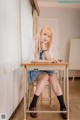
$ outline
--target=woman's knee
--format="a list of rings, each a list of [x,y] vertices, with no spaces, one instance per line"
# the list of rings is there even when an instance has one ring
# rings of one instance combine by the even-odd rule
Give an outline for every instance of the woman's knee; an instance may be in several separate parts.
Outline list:
[[[49,79],[49,75],[47,73],[43,73],[37,78],[42,79],[48,80]]]
[[[47,73],[43,73],[43,79],[44,77],[47,81],[49,79],[49,75]]]
[[[56,81],[57,79],[56,75],[55,74],[51,74],[49,77],[50,82],[51,80]]]

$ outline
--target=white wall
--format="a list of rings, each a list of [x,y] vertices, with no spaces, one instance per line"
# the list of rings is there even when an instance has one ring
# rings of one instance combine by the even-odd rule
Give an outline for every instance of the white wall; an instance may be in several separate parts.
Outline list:
[[[20,69],[18,69],[14,71],[9,73],[8,74],[1,77],[0,78],[0,115],[2,113],[6,113],[7,115],[7,119],[8,119],[15,109],[21,100],[23,96],[23,86],[24,88],[23,83],[23,79],[21,79],[22,77],[22,70]]]
[[[54,8],[50,7],[52,8],[46,7],[40,7],[40,17],[45,17],[56,18],[54,17],[58,18],[56,17],[60,18],[60,40],[61,38],[60,42],[61,40],[60,52],[61,58],[66,61],[68,61],[69,57],[69,53],[70,41],[72,38],[80,38],[80,9],[76,8]]]
[[[21,0],[21,32],[22,36],[21,34],[22,44],[21,42],[22,46],[22,62],[26,60],[28,60],[28,56],[29,58],[28,54],[29,55],[30,43],[32,39],[32,23],[33,25],[32,16],[32,10],[30,5],[28,1],[29,0]]]
[[[21,58],[22,56],[22,60],[28,59],[29,40],[33,39],[32,38],[32,9],[30,4],[28,0],[0,0],[0,45],[2,44],[4,46],[0,46],[0,49],[2,48],[2,50],[0,50],[0,58],[1,61],[0,68],[2,71],[3,67],[1,67],[3,64],[7,66],[6,68],[8,68],[9,63],[11,63],[11,67],[14,68],[14,69],[6,69],[6,73],[4,69],[3,71],[3,75],[1,71],[0,78],[0,114],[2,113],[6,113],[7,115],[7,119],[5,120],[8,120],[11,115],[16,108],[19,103],[23,97],[23,88],[24,88],[23,84],[23,80],[22,76],[23,74],[23,70],[24,69],[20,68],[20,64],[19,63],[15,70],[15,65],[11,60],[20,60],[21,63]],[[7,46],[7,49],[4,48]],[[20,7],[20,3],[21,1],[21,5]],[[2,60],[3,58],[4,60],[4,61]],[[7,62],[5,61],[8,60]],[[17,40],[17,44],[16,42]],[[21,45],[22,43],[22,47]],[[22,55],[23,54],[25,55]]]

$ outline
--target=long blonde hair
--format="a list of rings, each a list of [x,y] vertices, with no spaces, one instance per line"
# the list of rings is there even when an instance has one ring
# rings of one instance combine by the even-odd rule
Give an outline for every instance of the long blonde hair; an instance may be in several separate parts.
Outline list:
[[[36,57],[37,55],[37,54],[41,52],[41,38],[42,32],[43,32],[50,35],[50,41],[51,42],[47,43],[47,50],[49,51],[52,47],[53,43],[52,45],[53,39],[52,40],[53,36],[53,32],[50,26],[44,26],[40,31],[37,36],[37,41],[38,39],[37,44],[35,54]]]

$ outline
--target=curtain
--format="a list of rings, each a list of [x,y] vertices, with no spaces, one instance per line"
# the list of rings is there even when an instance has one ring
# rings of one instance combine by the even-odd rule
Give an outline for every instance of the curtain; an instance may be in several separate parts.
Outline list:
[[[0,0],[0,75],[3,75],[11,71],[12,70],[14,70],[18,68],[19,66],[20,68],[21,59],[21,55],[20,40],[20,8],[19,4],[20,6],[20,1],[18,0]]]

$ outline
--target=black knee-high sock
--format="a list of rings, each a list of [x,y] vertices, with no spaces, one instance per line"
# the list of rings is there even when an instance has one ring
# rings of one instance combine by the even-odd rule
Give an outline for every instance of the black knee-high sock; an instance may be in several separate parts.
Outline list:
[[[38,96],[34,94],[34,96],[30,105],[30,108],[35,107],[36,107],[36,104],[39,96]]]
[[[63,98],[63,95],[57,96],[58,99],[60,104],[60,109],[65,108],[66,108]]]

